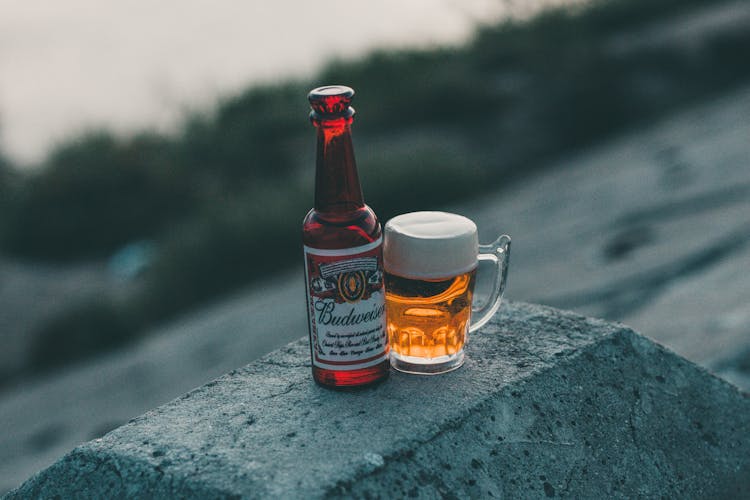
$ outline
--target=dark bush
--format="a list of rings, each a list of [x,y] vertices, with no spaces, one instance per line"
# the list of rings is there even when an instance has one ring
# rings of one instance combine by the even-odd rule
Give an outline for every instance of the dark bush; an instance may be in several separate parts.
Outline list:
[[[304,96],[308,87],[295,82],[277,86],[251,88],[242,94],[222,102],[214,113],[208,116],[192,116],[177,143],[181,163],[191,171],[202,173],[202,177],[209,177],[222,191],[236,193],[251,188],[256,180],[278,179],[286,175],[295,167],[299,149],[299,140],[309,132],[305,118],[308,110]]]
[[[4,248],[8,251],[28,257],[46,259],[81,259],[105,255],[131,240],[155,236],[167,223],[184,217],[193,207],[194,196],[188,179],[184,179],[175,163],[167,140],[151,134],[145,134],[128,141],[119,141],[108,133],[102,132],[87,136],[58,148],[47,161],[43,169],[28,180],[11,205],[3,237]]]
[[[123,344],[132,339],[135,334],[131,325],[124,319],[116,306],[107,300],[94,300],[81,304],[65,312],[31,335],[33,342],[31,346],[29,363],[31,368],[40,370],[77,360]]]
[[[199,303],[205,302],[258,278],[287,267],[299,259],[301,240],[301,221],[312,202],[312,192],[265,183],[240,198],[224,201],[209,208],[200,217],[172,230],[161,247],[156,260],[145,277],[144,290],[135,302],[134,308],[140,321],[149,324]]]

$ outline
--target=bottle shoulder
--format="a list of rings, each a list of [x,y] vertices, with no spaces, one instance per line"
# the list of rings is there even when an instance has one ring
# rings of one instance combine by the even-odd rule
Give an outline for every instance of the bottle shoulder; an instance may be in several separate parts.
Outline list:
[[[363,207],[351,212],[339,214],[321,213],[312,208],[303,220],[303,242],[306,246],[323,249],[339,249],[360,246],[377,240],[382,234],[381,226],[373,210],[365,204]]]

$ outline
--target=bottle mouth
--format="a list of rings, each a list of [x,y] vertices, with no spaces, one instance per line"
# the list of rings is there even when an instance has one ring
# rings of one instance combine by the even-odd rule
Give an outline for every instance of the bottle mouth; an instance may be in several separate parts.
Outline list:
[[[355,111],[351,104],[353,98],[355,93],[353,89],[349,87],[341,85],[328,85],[313,89],[307,96],[312,108],[310,118],[313,123],[318,123],[324,121],[344,119],[350,119],[354,116]]]

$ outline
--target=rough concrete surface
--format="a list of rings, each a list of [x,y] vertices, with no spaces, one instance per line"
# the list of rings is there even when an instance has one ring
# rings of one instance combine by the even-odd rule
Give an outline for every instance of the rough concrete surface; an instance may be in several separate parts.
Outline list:
[[[667,497],[676,498],[741,497],[750,495],[750,399],[733,386],[623,326],[540,306],[518,303],[505,305],[490,324],[470,339],[467,364],[453,373],[430,377],[395,374],[375,388],[340,393],[315,386],[309,372],[307,340],[302,339],[144,415],[100,438],[82,445],[8,495],[7,499],[65,497],[117,498],[122,497],[256,498],[325,497],[570,497],[604,498]]]

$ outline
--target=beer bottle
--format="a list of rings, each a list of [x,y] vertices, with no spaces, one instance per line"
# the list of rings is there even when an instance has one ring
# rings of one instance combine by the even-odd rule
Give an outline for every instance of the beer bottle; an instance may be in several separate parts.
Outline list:
[[[355,91],[346,86],[325,86],[313,90],[307,95],[312,108],[310,118],[317,131],[317,147],[314,206],[304,219],[303,232],[307,310],[308,314],[313,379],[321,385],[340,388],[370,384],[382,379],[389,374],[389,349],[385,321],[381,227],[375,214],[364,202],[354,156],[351,134],[354,110],[350,105]]]

